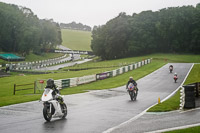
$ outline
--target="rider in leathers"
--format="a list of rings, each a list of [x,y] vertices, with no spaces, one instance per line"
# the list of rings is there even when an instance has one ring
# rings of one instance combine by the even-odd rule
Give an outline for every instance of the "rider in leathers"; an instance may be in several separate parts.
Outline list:
[[[128,82],[126,86],[126,89],[128,89],[128,85],[131,83],[134,83],[132,84],[136,87],[136,91],[138,94],[138,91],[137,84],[135,80],[133,80],[133,77],[130,77]]]
[[[56,97],[57,95],[55,94],[60,94],[60,93],[55,84],[54,85],[54,80],[53,79],[49,79],[47,80],[47,84],[46,88],[54,89],[53,90],[53,94],[52,92],[53,98],[54,98],[58,101],[59,101],[60,104],[64,103],[63,102],[63,98],[60,96]]]

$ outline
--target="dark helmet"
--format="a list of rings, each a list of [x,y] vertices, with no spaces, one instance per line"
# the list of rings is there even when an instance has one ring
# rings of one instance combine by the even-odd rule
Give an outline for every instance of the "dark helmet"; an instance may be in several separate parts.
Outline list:
[[[52,79],[48,79],[47,82],[47,87],[53,88],[54,84],[54,80]]]

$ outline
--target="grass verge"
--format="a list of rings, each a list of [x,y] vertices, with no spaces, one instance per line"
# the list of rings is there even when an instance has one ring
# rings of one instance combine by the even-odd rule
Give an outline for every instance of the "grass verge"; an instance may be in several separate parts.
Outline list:
[[[163,133],[199,133],[200,131],[200,126],[195,126],[197,127],[194,127],[183,129],[171,131],[165,132]]]
[[[39,55],[31,54],[27,55],[25,61],[34,61],[43,60],[55,58],[63,56],[65,54],[59,53],[45,53],[41,55]]]
[[[181,90],[177,91],[175,95],[174,95],[169,99],[161,103],[154,106],[147,111],[148,112],[164,112],[171,111],[179,109],[180,101],[180,91]]]

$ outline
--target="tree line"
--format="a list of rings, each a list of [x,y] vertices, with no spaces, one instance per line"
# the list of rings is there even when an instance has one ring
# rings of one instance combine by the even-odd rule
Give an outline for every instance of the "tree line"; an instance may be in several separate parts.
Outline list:
[[[125,57],[143,55],[153,53],[161,52],[166,53],[185,53],[200,54],[200,4],[197,4],[196,7],[191,6],[175,7],[165,8],[155,12],[151,11],[144,11],[138,14],[134,13],[131,15],[126,15],[126,13],[121,13],[116,17],[110,20],[104,25],[97,27],[97,26],[93,28],[92,35],[91,47],[95,55],[99,56],[103,59],[110,59],[121,58]]]
[[[28,55],[30,51],[34,53],[39,54],[41,53],[41,49],[48,49],[53,48],[57,45],[61,44],[62,42],[61,36],[61,32],[59,24],[54,22],[52,19],[48,20],[44,19],[40,19],[28,8],[17,6],[18,5],[7,4],[0,2],[0,51],[9,52],[14,52],[19,53],[23,55]]]
[[[81,23],[72,22],[67,24],[63,23],[60,23],[60,27],[63,29],[67,29],[80,30],[87,31],[91,31],[91,27],[86,25],[84,25]]]

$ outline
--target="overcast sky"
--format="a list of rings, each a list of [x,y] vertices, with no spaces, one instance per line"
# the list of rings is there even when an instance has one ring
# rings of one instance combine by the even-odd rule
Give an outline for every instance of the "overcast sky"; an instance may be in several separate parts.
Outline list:
[[[22,6],[24,6],[31,9],[40,19],[44,19],[45,18],[50,19],[52,18],[55,22],[64,23],[69,23],[73,21],[88,25],[92,27],[95,25],[102,25],[104,24],[111,19],[115,17],[121,12],[125,12],[129,15],[132,15],[134,13],[139,13],[142,11],[150,10],[155,11],[164,8],[170,7],[174,7],[186,5],[191,5],[195,6],[198,3],[200,3],[200,0],[0,0],[1,2],[10,3]]]

